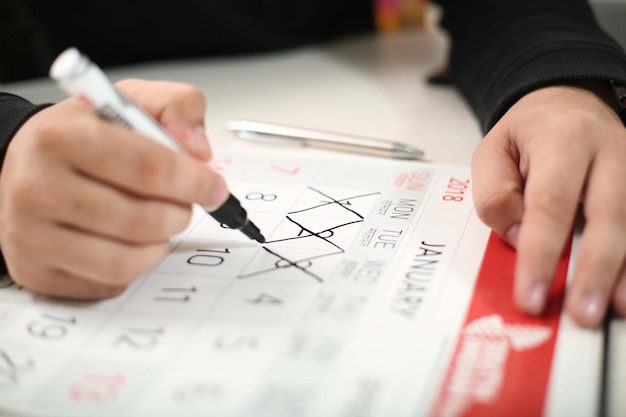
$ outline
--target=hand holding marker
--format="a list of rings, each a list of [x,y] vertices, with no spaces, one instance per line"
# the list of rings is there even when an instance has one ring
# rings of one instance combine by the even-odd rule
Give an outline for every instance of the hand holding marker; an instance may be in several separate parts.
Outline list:
[[[92,104],[99,115],[106,119],[128,127],[169,148],[184,152],[184,147],[166,132],[156,121],[128,99],[118,92],[100,68],[74,48],[70,48],[65,51],[56,59],[51,68],[50,75],[66,93],[83,97]],[[258,228],[247,218],[247,214],[238,200],[234,196],[230,195],[226,202],[218,208],[213,210],[205,208],[205,211],[219,222],[233,229],[238,229],[251,239],[264,243],[265,239]]]

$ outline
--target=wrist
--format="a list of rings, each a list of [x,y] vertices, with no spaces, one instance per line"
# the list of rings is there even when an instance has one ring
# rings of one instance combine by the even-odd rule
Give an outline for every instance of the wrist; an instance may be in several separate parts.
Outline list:
[[[598,97],[618,115],[624,124],[626,124],[626,85],[612,80],[607,81],[590,79],[591,80],[578,80],[565,84],[584,89],[585,89],[593,93]]]

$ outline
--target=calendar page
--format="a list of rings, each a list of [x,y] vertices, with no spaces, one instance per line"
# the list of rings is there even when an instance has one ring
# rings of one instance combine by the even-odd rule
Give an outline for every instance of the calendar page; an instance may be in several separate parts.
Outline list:
[[[237,231],[226,229],[197,207],[188,228],[171,240],[171,251],[159,266],[115,298],[98,302],[69,302],[40,297],[14,284],[7,276],[0,281],[0,414],[16,416],[180,416],[321,416],[353,417],[385,416],[562,415],[563,410],[594,412],[598,406],[600,380],[602,364],[602,334],[576,329],[562,313],[562,295],[567,277],[569,254],[562,260],[548,313],[542,318],[525,317],[514,309],[511,298],[514,253],[478,220],[472,206],[470,168],[378,159],[258,154],[218,151],[211,168],[221,173],[267,240],[260,245]],[[585,377],[585,390],[576,381]]]

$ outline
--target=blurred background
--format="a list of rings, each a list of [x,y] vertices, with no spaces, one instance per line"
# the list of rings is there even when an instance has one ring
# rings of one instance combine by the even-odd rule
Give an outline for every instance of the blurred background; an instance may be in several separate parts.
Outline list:
[[[608,32],[626,49],[626,0],[590,0],[592,6],[599,22],[604,28]]]

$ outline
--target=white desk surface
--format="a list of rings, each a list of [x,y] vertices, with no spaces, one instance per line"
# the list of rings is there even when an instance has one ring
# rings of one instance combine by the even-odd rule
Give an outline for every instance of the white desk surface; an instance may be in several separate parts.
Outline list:
[[[195,84],[206,94],[208,104],[206,120],[208,133],[214,147],[253,148],[268,151],[267,145],[252,144],[235,138],[224,126],[229,119],[250,119],[382,138],[410,143],[425,150],[427,159],[442,164],[468,165],[472,152],[481,139],[479,127],[469,108],[454,88],[427,85],[426,77],[445,63],[447,40],[442,34],[432,31],[408,33],[386,37],[360,37],[326,45],[255,56],[213,59],[200,59],[155,63],[111,69],[106,72],[115,80],[128,77],[175,80]],[[607,415],[626,415],[626,400],[618,393],[626,391],[626,321],[612,322],[608,356],[609,360]],[[1,86],[3,90],[21,95],[35,102],[57,101],[65,97],[50,80],[33,80]],[[306,152],[325,152],[310,149]]]
[[[425,149],[427,158],[438,163],[468,164],[471,153],[481,137],[478,124],[454,88],[428,86],[424,78],[445,62],[445,38],[438,34],[420,33],[374,39],[363,37],[318,48],[314,47],[249,57],[222,59],[202,59],[131,66],[107,71],[113,80],[129,77],[175,80],[194,84],[203,90],[207,98],[207,131],[214,146],[240,146],[240,141],[224,128],[228,119],[249,119],[342,132],[409,142]],[[3,85],[5,90],[17,93],[37,102],[61,100],[64,96],[53,83],[46,79]]]

